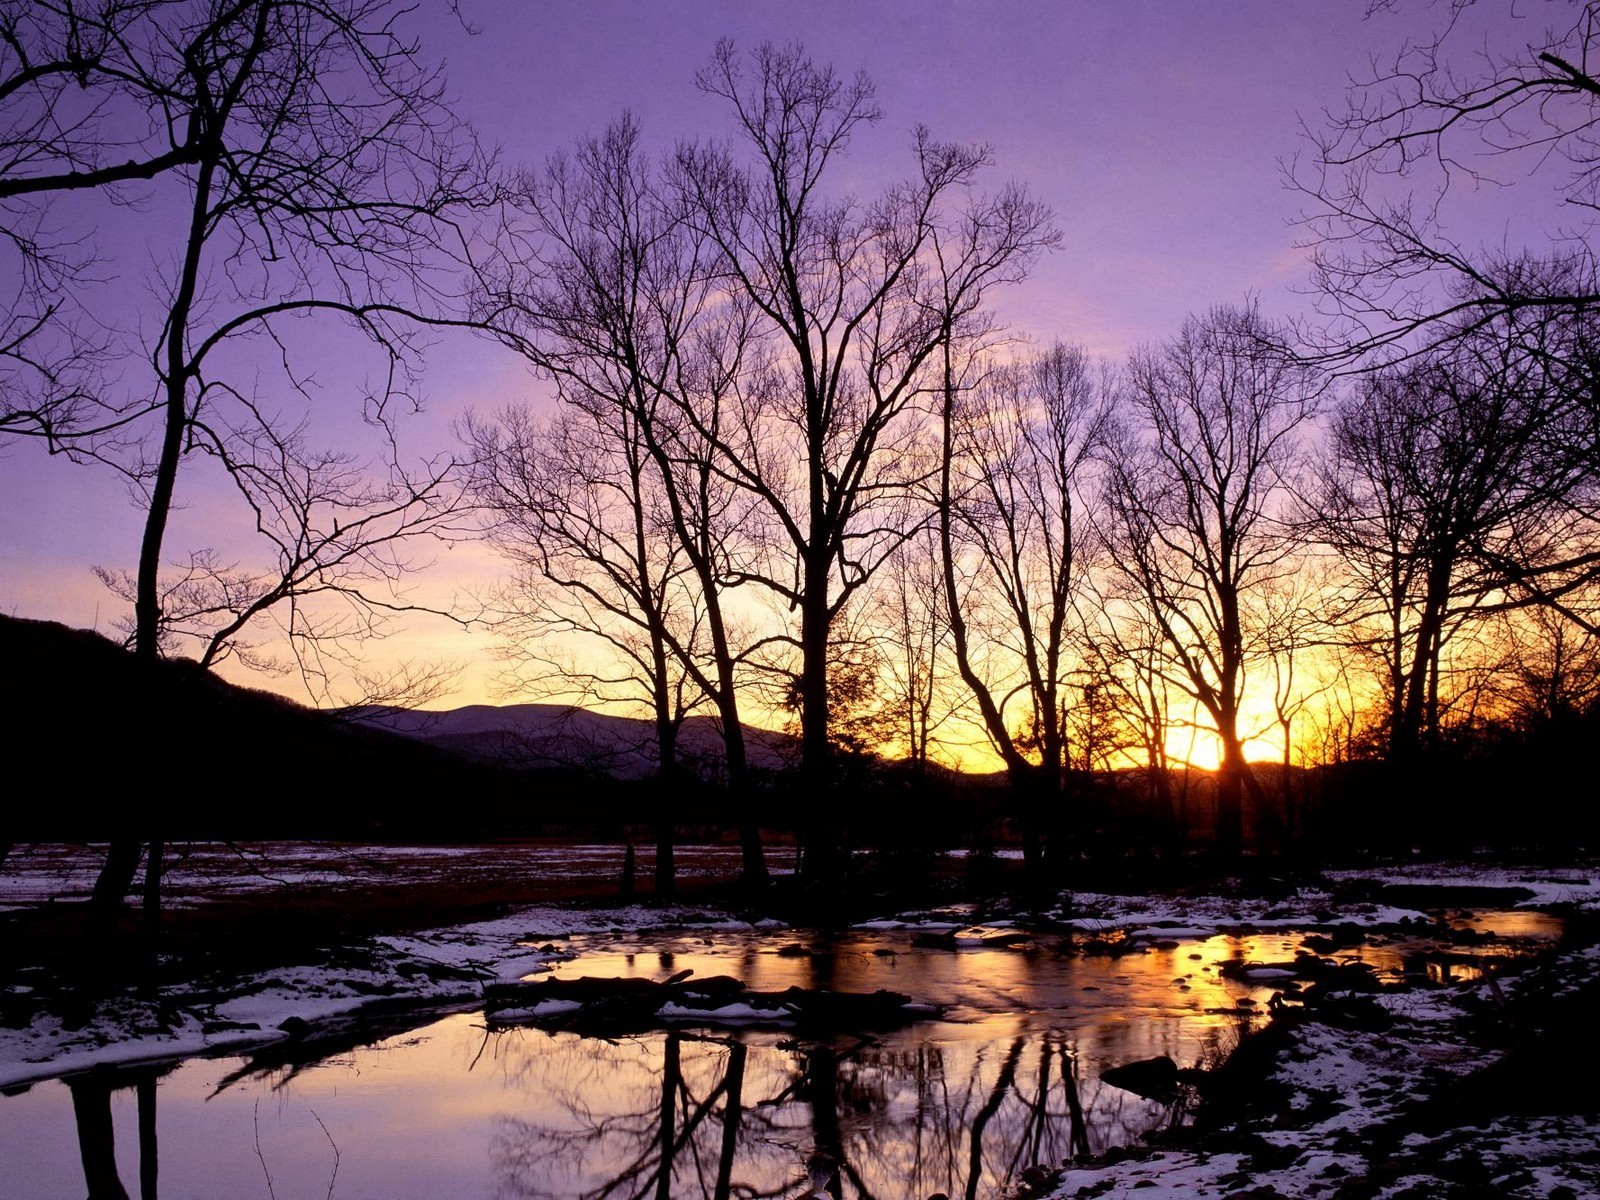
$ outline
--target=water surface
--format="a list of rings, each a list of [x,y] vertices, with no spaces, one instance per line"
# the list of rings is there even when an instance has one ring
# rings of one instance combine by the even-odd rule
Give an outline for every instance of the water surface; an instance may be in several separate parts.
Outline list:
[[[937,1007],[940,1014],[888,1035],[812,1039],[775,1029],[713,1030],[695,1025],[612,1039],[534,1028],[487,1029],[481,1012],[435,1018],[412,1032],[298,1062],[222,1058],[44,1082],[0,1100],[0,1191],[35,1199],[125,1194],[149,1197],[549,1198],[792,1197],[832,1177],[828,1193],[843,1198],[992,1197],[1023,1168],[1128,1143],[1180,1116],[1176,1111],[1100,1083],[1109,1066],[1165,1053],[1183,1066],[1215,1064],[1266,1006],[1274,988],[1222,976],[1229,959],[1268,963],[1292,960],[1302,935],[1216,936],[1116,958],[1071,956],[1047,940],[1031,949],[941,950],[916,946],[907,931],[858,932],[830,938],[793,931],[748,934],[708,931],[675,935],[593,934],[567,939],[581,957],[558,968],[560,976],[734,975],[763,991],[799,986],[866,992],[885,987]],[[1338,953],[1393,974],[1415,967],[1416,944],[1387,939]]]

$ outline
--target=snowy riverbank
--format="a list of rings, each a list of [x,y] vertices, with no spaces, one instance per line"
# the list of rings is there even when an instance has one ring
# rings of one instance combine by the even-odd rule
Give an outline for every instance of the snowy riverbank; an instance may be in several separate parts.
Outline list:
[[[1600,911],[1600,877],[1581,870],[1417,866],[1327,873],[1316,883],[1271,895],[1067,893],[1045,922],[963,904],[928,913],[882,913],[859,928],[965,946],[1032,930],[1034,952],[1122,956],[1185,952],[1221,935],[1291,945],[1295,962],[1227,963],[1240,997],[1240,1028],[1261,1027],[1268,995],[1276,1017],[1229,1066],[1231,1092],[1211,1098],[1207,1127],[1153,1148],[1124,1149],[1013,1185],[1016,1196],[1348,1200],[1496,1196],[1568,1200],[1600,1193],[1600,1124],[1592,1098],[1592,1030],[1580,1020],[1600,1007],[1600,950],[1578,946],[1555,951],[1548,910],[1590,928]],[[0,1087],[12,1088],[97,1066],[331,1044],[370,1029],[397,1030],[437,1012],[475,1010],[486,987],[544,973],[602,935],[623,933],[641,945],[654,938],[757,934],[783,927],[780,922],[692,906],[543,906],[427,930],[348,939],[294,962],[254,970],[170,971],[154,991],[107,985],[86,1001],[41,967],[20,967],[0,992]],[[310,850],[293,869],[341,879],[339,861],[390,871],[409,861],[434,874],[508,869],[502,857],[479,863],[470,850],[391,849],[318,863]],[[1456,964],[1430,976],[1406,959],[1413,945],[1430,937],[1452,952]],[[286,886],[282,856],[274,869],[216,884],[230,894]],[[1470,896],[1497,912],[1464,913],[1460,899]],[[1186,993],[1200,980],[1176,978],[1173,990]],[[1453,895],[1444,914],[1425,900]]]

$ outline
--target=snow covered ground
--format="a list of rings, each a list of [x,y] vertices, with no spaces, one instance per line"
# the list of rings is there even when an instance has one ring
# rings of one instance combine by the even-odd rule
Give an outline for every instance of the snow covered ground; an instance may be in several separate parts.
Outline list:
[[[188,842],[169,845],[162,879],[164,904],[177,907],[232,900],[285,888],[362,889],[394,883],[442,882],[468,889],[476,882],[510,878],[536,878],[544,881],[619,879],[626,850],[618,844],[518,843],[451,846],[422,846],[275,841],[271,842]],[[0,911],[51,901],[74,901],[88,898],[104,858],[104,846],[85,844],[37,844],[18,847],[0,868]],[[739,871],[738,846],[698,845],[680,847],[675,864],[679,880],[732,879]],[[655,860],[650,846],[637,848],[636,872],[647,878]],[[792,856],[769,850],[768,870],[781,875]]]
[[[122,1064],[252,1048],[301,1036],[305,1030],[357,1018],[376,1003],[437,1011],[478,1006],[485,984],[514,981],[550,969],[550,964],[572,956],[557,943],[569,935],[619,928],[642,931],[684,928],[752,930],[757,926],[722,914],[708,920],[702,911],[679,907],[621,907],[591,910],[545,907],[524,909],[506,917],[397,936],[373,937],[330,960],[310,962],[249,977],[200,978],[144,996],[131,986],[101,998],[86,1019],[65,1019],[57,1013],[39,1012],[23,1024],[0,1024],[0,1088],[109,1063]],[[11,1010],[24,1006],[31,986],[19,982],[2,997]]]
[[[1487,1196],[1568,1200],[1600,1196],[1600,1117],[1594,1112],[1536,1111],[1541,1107],[1566,1108],[1537,1093],[1537,1084],[1559,1085],[1556,1078],[1519,1080],[1535,1090],[1481,1096],[1501,1083],[1490,1078],[1503,1047],[1489,1050],[1469,1033],[1493,1005],[1516,1005],[1519,982],[1512,978],[1493,997],[1490,985],[1375,995],[1285,1020],[1277,1053],[1261,1087],[1273,1104],[1192,1148],[1140,1150],[1106,1163],[1075,1165],[1061,1174],[1052,1191],[1031,1193],[1055,1200],[1135,1197],[1144,1200],[1188,1200],[1197,1196],[1255,1200],[1371,1197],[1377,1200],[1434,1200]],[[1557,967],[1566,989],[1592,992],[1600,980],[1600,956],[1593,948],[1565,958]],[[1353,1026],[1339,1023],[1369,1005]]]
[[[1442,987],[1395,985],[1378,992],[1325,988],[1318,1004],[1284,1010],[1268,1033],[1272,1053],[1256,1086],[1261,1099],[1228,1128],[1190,1136],[1190,1145],[1133,1150],[1067,1168],[1046,1188],[1019,1189],[1017,1194],[1047,1200],[1356,1200],[1445,1200],[1487,1197],[1589,1200],[1600,1196],[1600,1106],[1595,1100],[1593,1020],[1600,991],[1600,946],[1561,953],[1523,974],[1507,963],[1504,971]],[[1077,905],[1111,927],[1133,928],[1134,936],[1195,936],[1240,924],[1260,929],[1329,916],[1330,893],[1299,893],[1290,901],[1078,896]],[[1326,873],[1330,887],[1360,881],[1405,887],[1514,888],[1530,892],[1517,908],[1600,912],[1600,873],[1573,870],[1419,866]],[[1339,922],[1374,928],[1413,924],[1424,915],[1375,903],[1339,908]],[[1589,1095],[1573,1104],[1574,1084]]]

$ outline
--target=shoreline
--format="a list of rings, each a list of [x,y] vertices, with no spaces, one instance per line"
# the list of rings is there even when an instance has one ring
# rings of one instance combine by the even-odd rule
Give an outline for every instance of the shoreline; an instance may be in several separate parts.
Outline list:
[[[1543,951],[1474,980],[1383,989],[1316,984],[1318,999],[1286,1007],[1236,1049],[1211,1083],[1198,1123],[1153,1146],[1119,1148],[1090,1163],[1046,1164],[1014,1181],[1009,1196],[1033,1198],[1208,1196],[1299,1200],[1482,1195],[1471,1161],[1493,1164],[1498,1195],[1563,1200],[1562,1186],[1600,1195],[1600,1125],[1593,1101],[1566,1095],[1557,1113],[1458,1110],[1440,1125],[1449,1098],[1487,1069],[1515,1075],[1522,1093],[1549,1092],[1565,1061],[1547,1048],[1591,1032],[1572,1014],[1600,1010],[1600,949],[1592,946]],[[478,1009],[487,986],[536,975],[573,956],[561,935],[631,931],[641,939],[683,931],[771,932],[786,926],[685,902],[672,906],[532,905],[480,920],[345,939],[324,956],[287,964],[280,946],[255,970],[235,971],[239,957],[225,955],[188,979],[169,961],[171,977],[150,996],[133,986],[101,990],[77,1017],[46,1011],[58,1000],[10,974],[0,1032],[0,1088],[11,1091],[86,1071],[158,1066],[200,1056],[336,1053],[342,1040],[365,1043],[447,1013]],[[1332,889],[1371,883],[1368,899],[1336,900],[1328,890],[1275,896],[1067,893],[1053,915],[1085,953],[1137,954],[1242,930],[1366,938],[1443,929],[1420,911],[1383,903],[1383,887],[1432,887],[1488,899],[1519,887],[1526,914],[1559,907],[1591,936],[1600,910],[1600,881],[1582,872],[1420,868],[1376,879],[1374,872],[1327,872]],[[952,928],[924,913],[891,913],[856,925],[864,930]],[[1001,928],[1028,924],[1014,913],[968,906],[965,917]],[[1526,1051],[1495,1022],[1507,1011],[1541,1048]],[[1580,999],[1560,1001],[1562,987]]]

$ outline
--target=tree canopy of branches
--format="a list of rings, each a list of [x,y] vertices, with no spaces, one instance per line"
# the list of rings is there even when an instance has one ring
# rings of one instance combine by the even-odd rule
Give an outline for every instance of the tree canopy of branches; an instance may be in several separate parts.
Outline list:
[[[702,698],[686,667],[699,648],[701,605],[682,551],[661,511],[660,491],[630,408],[603,397],[569,402],[549,421],[539,421],[518,408],[505,411],[492,424],[471,420],[465,431],[474,449],[471,492],[488,519],[489,539],[512,564],[513,576],[497,593],[486,617],[501,638],[519,684],[535,685],[586,706],[644,699],[653,713],[658,781],[656,894],[671,895],[674,885],[674,799],[678,785],[678,738],[684,719]],[[605,666],[583,665],[559,649],[568,634],[608,650]]]
[[[779,633],[799,665],[787,667],[800,708],[803,773],[825,795],[830,751],[828,663],[835,620],[906,537],[905,513],[919,472],[914,405],[936,349],[993,284],[1015,281],[1054,238],[1046,212],[1015,186],[985,198],[971,192],[988,151],[936,142],[922,129],[913,137],[914,173],[870,202],[829,196],[824,187],[856,133],[879,116],[868,79],[843,80],[793,47],[760,46],[746,59],[723,41],[696,83],[730,109],[745,155],[725,143],[684,143],[660,173],[642,161],[631,121],[555,163],[526,194],[533,232],[521,265],[510,260],[496,304],[515,306],[524,322],[512,339],[540,366],[586,391],[631,406],[657,467],[669,518],[700,582],[714,667],[701,680],[721,711],[725,732],[736,729],[733,668],[750,654],[718,643],[720,592],[745,585],[798,615],[798,629]],[[832,871],[836,815],[814,803],[809,858],[821,874]],[[528,278],[530,262],[547,278]]]
[[[0,190],[11,245],[25,266],[22,290],[8,317],[14,370],[6,379],[10,428],[45,433],[74,455],[110,461],[129,474],[147,516],[136,570],[104,575],[134,606],[131,640],[141,656],[190,638],[207,663],[226,657],[248,623],[276,608],[310,685],[324,680],[323,656],[372,630],[390,604],[413,536],[436,529],[454,494],[447,460],[405,465],[394,442],[393,420],[409,402],[418,320],[454,320],[461,214],[490,196],[489,164],[443,102],[442,83],[396,26],[403,10],[386,0],[243,0],[219,5],[187,0],[110,0],[87,9],[75,4],[8,5],[0,18],[6,158]],[[43,240],[57,202],[79,191],[142,209],[183,212],[173,247],[150,281],[158,312],[149,335],[113,333],[102,347],[87,347],[65,314],[93,303],[90,240],[80,232],[53,248]],[[308,426],[317,372],[296,366],[310,315],[343,320],[377,347],[376,370],[349,404],[362,410],[381,447],[374,471],[355,450],[316,448]],[[220,465],[275,561],[268,567],[237,567],[209,548],[191,551],[176,578],[163,578],[165,541],[183,462]],[[168,221],[151,221],[152,246],[173,232]],[[319,609],[312,596],[338,597],[344,608]]]
[[[503,336],[554,381],[561,407],[592,436],[588,446],[559,456],[571,485],[614,463],[616,480],[602,485],[612,498],[617,531],[597,537],[606,509],[551,530],[548,517],[593,489],[556,486],[534,503],[524,490],[514,499],[525,508],[544,510],[540,575],[575,595],[586,631],[615,640],[621,628],[650,628],[650,663],[641,676],[660,716],[670,673],[714,704],[721,725],[729,790],[741,813],[745,879],[758,884],[766,877],[752,805],[738,677],[749,648],[738,644],[739,630],[727,610],[727,591],[739,581],[746,552],[737,540],[748,504],[720,462],[718,443],[726,417],[725,401],[742,366],[748,333],[739,315],[718,305],[702,242],[641,146],[639,126],[627,115],[599,137],[586,139],[522,181],[511,240],[520,252],[503,260],[499,295],[488,300],[515,313]],[[486,463],[504,462],[492,429],[480,426],[473,436]],[[596,568],[623,602],[600,601],[591,583]],[[520,418],[509,413],[500,423],[517,444]],[[670,743],[661,742],[662,764],[671,758]]]
[[[829,197],[824,184],[859,128],[880,116],[865,76],[846,81],[814,63],[797,47],[759,46],[746,62],[724,41],[696,83],[730,108],[749,158],[742,163],[726,145],[692,144],[679,150],[675,175],[689,223],[706,237],[716,278],[750,310],[755,353],[734,397],[735,414],[717,440],[729,476],[759,499],[782,554],[752,580],[797,611],[803,774],[825,792],[829,755],[828,645],[834,620],[903,540],[905,524],[892,518],[916,479],[920,457],[910,452],[916,431],[908,416],[939,346],[993,285],[1016,281],[1055,239],[1047,211],[1014,185],[990,197],[973,196],[970,188],[989,157],[986,148],[937,142],[920,127],[913,138],[914,173],[869,203]],[[817,874],[831,874],[834,815],[818,807],[809,850]]]
[[[1084,351],[1059,344],[1024,361],[998,365],[970,389],[960,390],[949,379],[942,408],[943,447],[937,499],[945,594],[955,662],[979,709],[985,730],[1013,780],[1028,867],[1036,877],[1040,866],[1039,824],[1060,803],[1069,727],[1068,676],[1081,665],[1081,638],[1074,647],[1075,611],[1088,566],[1088,502],[1096,458],[1110,421],[1109,391]]]
[[[1449,695],[1441,693],[1447,646],[1455,634],[1492,614],[1543,600],[1585,620],[1565,599],[1592,573],[1592,523],[1583,499],[1590,484],[1587,464],[1558,445],[1561,403],[1548,371],[1551,357],[1529,352],[1522,314],[1511,314],[1428,353],[1362,378],[1334,413],[1330,454],[1321,471],[1319,526],[1353,587],[1350,616],[1359,641],[1381,658],[1388,755],[1409,762],[1426,745],[1436,744]]]
[[[79,231],[61,231],[52,219],[51,201],[67,194],[149,179],[195,161],[200,146],[194,130],[163,110],[163,97],[172,87],[170,60],[157,49],[163,34],[162,19],[176,8],[164,0],[109,0],[95,5],[10,0],[0,7],[0,258],[12,284],[0,310],[0,433],[42,436],[58,446],[61,435],[78,431],[99,394],[101,357],[111,349],[84,312],[75,292],[91,280],[97,256]]]
[[[1218,796],[1218,843],[1224,853],[1237,850],[1242,834],[1242,788],[1261,804],[1260,786],[1244,756],[1240,720],[1248,668],[1263,655],[1261,624],[1249,609],[1261,585],[1292,569],[1293,540],[1281,516],[1285,495],[1298,465],[1301,437],[1319,399],[1322,381],[1295,359],[1279,330],[1253,309],[1218,309],[1187,321],[1176,339],[1136,354],[1127,367],[1127,404],[1140,423],[1127,425],[1110,458],[1105,520],[1111,568],[1120,579],[1122,596],[1154,627],[1165,679],[1202,706],[1222,746]]]
[[[1313,154],[1291,170],[1293,184],[1307,196],[1317,286],[1356,327],[1339,354],[1432,343],[1469,333],[1498,315],[1531,308],[1557,312],[1591,312],[1600,300],[1594,240],[1595,211],[1600,205],[1600,84],[1592,65],[1600,43],[1600,8],[1589,2],[1528,7],[1506,27],[1502,6],[1459,1],[1439,8],[1447,15],[1443,30],[1431,39],[1410,42],[1350,90],[1348,107],[1313,134]],[[1451,233],[1450,205],[1488,183],[1511,184],[1524,193],[1545,183],[1560,204],[1562,224],[1547,231],[1548,247],[1471,246]],[[1479,14],[1493,16],[1495,28],[1479,28]],[[1508,42],[1506,28],[1522,31]]]
[[[108,0],[92,5],[50,1],[0,7],[0,216],[21,281],[1,324],[5,430],[43,435],[74,458],[97,459],[126,473],[145,518],[135,569],[105,569],[101,577],[134,604],[129,638],[141,659],[190,641],[208,666],[236,653],[262,667],[244,635],[266,613],[278,622],[308,688],[326,697],[329,669],[406,602],[398,591],[415,538],[447,528],[458,491],[448,458],[406,463],[396,441],[396,418],[415,399],[413,365],[424,325],[458,321],[465,213],[493,198],[491,164],[445,102],[441,80],[400,28],[406,9],[390,0]],[[166,571],[168,529],[185,464],[231,486],[243,517],[265,541],[266,564],[238,566],[211,546],[190,550],[173,576]],[[319,449],[312,434],[332,323],[372,345],[375,367],[342,403],[375,435],[378,450]],[[97,258],[113,253],[91,226],[112,213],[124,227],[138,219],[155,254],[146,284],[153,311],[131,322],[99,315],[100,341],[81,333],[94,306],[127,305],[124,292],[98,292]],[[137,842],[119,834],[99,900],[118,899],[138,858]]]

